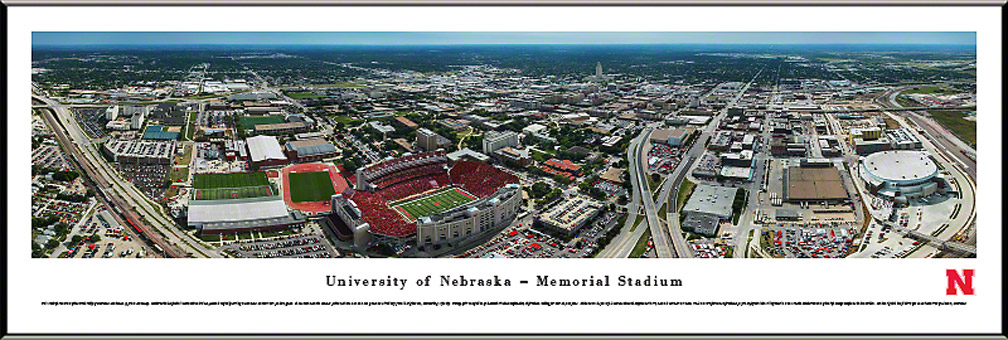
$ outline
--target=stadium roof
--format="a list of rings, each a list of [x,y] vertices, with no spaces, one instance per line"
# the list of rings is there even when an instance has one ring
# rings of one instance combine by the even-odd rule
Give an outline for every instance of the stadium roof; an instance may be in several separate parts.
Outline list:
[[[188,213],[188,224],[194,224],[249,221],[282,218],[289,216],[286,204],[280,196],[266,196],[253,198],[216,200],[193,200],[189,202]]]
[[[250,152],[250,157],[253,162],[259,162],[267,160],[276,159],[286,160],[286,156],[284,155],[276,137],[272,136],[259,136],[250,137],[246,139],[248,148]]]
[[[848,198],[848,196],[840,176],[839,170],[834,167],[816,168],[789,167],[787,170],[785,178],[784,195],[787,200],[835,200]]]
[[[908,183],[930,179],[936,175],[938,169],[934,161],[931,160],[927,153],[918,151],[887,151],[877,152],[866,156],[863,163],[866,170],[872,175],[881,180],[897,183]]]

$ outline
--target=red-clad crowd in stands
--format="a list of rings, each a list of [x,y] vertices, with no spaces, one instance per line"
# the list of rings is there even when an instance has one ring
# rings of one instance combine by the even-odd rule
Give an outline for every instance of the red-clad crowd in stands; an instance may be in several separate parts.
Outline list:
[[[388,202],[396,201],[431,190],[454,184],[481,198],[492,194],[505,185],[519,182],[515,176],[484,163],[468,161],[459,161],[446,173],[441,163],[408,169],[395,175],[398,179],[391,177],[382,180],[381,185],[376,184],[379,188],[374,192],[362,191],[354,191],[350,197],[364,213],[362,217],[369,225],[369,230],[374,233],[396,237],[408,236],[416,232],[416,225],[408,222],[398,213],[388,207]],[[382,163],[394,162],[396,164],[402,164],[391,160]],[[399,178],[402,174],[406,174],[404,178]]]
[[[438,163],[434,164],[403,170],[393,175],[386,176],[381,180],[373,183],[379,189],[384,189],[394,184],[422,177],[426,177],[444,173],[444,163]]]
[[[407,170],[418,165],[425,165],[431,163],[442,163],[446,162],[446,155],[444,151],[435,151],[402,157],[384,161],[368,166],[361,171],[369,181],[381,181],[387,176],[395,174],[402,170]]]
[[[518,183],[518,179],[513,175],[500,170],[491,165],[479,162],[467,161],[458,161],[450,170],[450,178],[452,183],[460,186],[471,193],[481,198],[492,194],[505,185],[511,183]]]

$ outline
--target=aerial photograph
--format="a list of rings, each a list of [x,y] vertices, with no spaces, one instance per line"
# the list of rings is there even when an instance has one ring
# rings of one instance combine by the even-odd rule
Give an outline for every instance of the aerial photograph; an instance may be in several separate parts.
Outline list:
[[[32,33],[31,236],[33,258],[921,258],[967,258],[976,256],[977,121],[976,32],[59,32]]]

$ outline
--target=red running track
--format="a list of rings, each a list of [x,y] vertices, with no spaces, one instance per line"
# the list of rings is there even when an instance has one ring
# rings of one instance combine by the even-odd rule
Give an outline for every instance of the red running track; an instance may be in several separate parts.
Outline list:
[[[348,188],[348,183],[338,172],[335,166],[331,164],[313,163],[306,163],[289,166],[283,169],[282,176],[282,180],[283,186],[282,190],[284,200],[289,207],[299,210],[305,213],[323,213],[332,211],[328,200],[323,201],[294,203],[291,199],[289,173],[315,172],[328,171],[334,188],[336,193],[340,193],[345,192]]]

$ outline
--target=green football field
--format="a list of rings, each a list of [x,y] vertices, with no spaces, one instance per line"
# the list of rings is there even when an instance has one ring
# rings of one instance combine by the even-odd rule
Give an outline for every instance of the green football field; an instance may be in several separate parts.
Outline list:
[[[254,186],[230,188],[196,189],[194,193],[194,199],[199,200],[211,200],[236,199],[258,197],[275,195],[272,189],[268,186]]]
[[[435,214],[451,209],[475,200],[475,197],[465,193],[460,189],[452,187],[426,195],[426,196],[399,203],[394,203],[391,207],[402,214],[406,215],[409,220],[415,220],[421,217],[429,216]]]
[[[195,174],[193,180],[193,188],[198,189],[231,188],[258,186],[266,186],[269,184],[265,172],[251,172],[249,173],[213,174]]]
[[[256,126],[254,125],[284,123],[284,118],[280,116],[272,115],[264,115],[262,116],[243,116],[239,117],[239,123],[242,129],[249,130],[253,129]]]
[[[326,201],[330,199],[335,192],[329,173],[324,170],[319,172],[313,172],[293,173],[289,174],[289,179],[291,199],[293,203]]]

